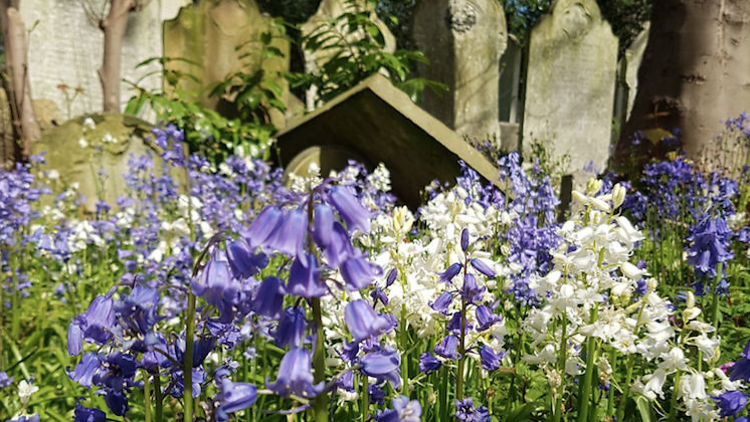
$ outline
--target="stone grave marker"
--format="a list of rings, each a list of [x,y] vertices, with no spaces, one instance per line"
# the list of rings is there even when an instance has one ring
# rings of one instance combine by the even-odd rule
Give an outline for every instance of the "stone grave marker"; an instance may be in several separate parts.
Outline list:
[[[430,61],[430,65],[420,65],[417,70],[419,76],[446,84],[450,90],[440,96],[426,89],[420,105],[431,114],[461,135],[477,143],[499,138],[499,101],[500,59],[507,45],[507,31],[504,12],[497,0],[432,0],[418,2],[413,15],[412,32],[417,47]]]
[[[384,38],[386,52],[393,53],[396,49],[396,40],[386,24],[379,19],[371,5],[364,0],[322,0],[316,12],[308,21],[301,25],[301,36],[309,36],[332,27],[336,19],[346,13],[370,12],[370,20],[377,26]],[[325,44],[319,51],[304,51],[305,71],[309,73],[316,73],[335,53],[334,49],[325,50]],[[362,39],[365,35],[359,32],[346,33],[348,29],[340,22],[335,28],[350,42]],[[306,94],[306,106],[308,110],[314,110],[317,105],[318,99],[316,87],[312,87]]]
[[[86,197],[84,208],[86,212],[95,213],[97,200],[101,199],[112,205],[116,204],[117,198],[126,193],[126,185],[123,175],[129,171],[128,162],[132,156],[138,157],[146,154],[150,151],[154,153],[154,161],[157,167],[154,171],[159,175],[161,163],[156,146],[152,144],[151,124],[135,117],[118,114],[80,116],[44,132],[41,138],[32,144],[31,154],[45,153],[46,164],[39,167],[35,167],[35,171],[55,170],[59,173],[59,180],[65,186],[76,182],[79,186],[78,192]],[[183,187],[187,176],[185,172],[172,168],[171,174]],[[99,176],[100,170],[105,174],[103,178]]]
[[[587,175],[584,168],[604,171],[608,159],[613,113],[618,40],[612,33],[610,25],[602,19],[600,11],[594,0],[555,0],[550,9],[550,14],[544,16],[531,32],[523,124],[523,149],[528,153],[533,142],[539,142],[546,146],[553,158],[558,160],[567,155],[570,159],[568,171],[574,175],[574,188],[586,183]]]
[[[101,13],[102,0],[88,1],[48,0],[25,0],[20,3],[20,13],[28,29],[33,27],[28,37],[29,77],[32,97],[35,102],[45,100],[44,108],[51,115],[63,121],[82,114],[102,111],[102,90],[98,72],[102,64],[104,33],[97,27],[96,16]],[[167,14],[190,0],[145,1],[142,10],[130,13],[122,48],[122,62],[121,75],[123,79],[134,82],[147,89],[161,89],[161,82],[158,65],[154,64],[136,69],[136,65],[144,60],[162,55],[162,23]],[[134,93],[129,84],[122,82],[121,99],[123,107]],[[52,123],[49,119],[41,124]],[[158,72],[150,76],[145,76],[153,72]]]
[[[644,27],[625,52],[626,68],[625,80],[628,88],[628,92],[626,114],[626,118],[629,118],[631,113],[637,91],[638,81],[638,72],[648,43],[650,24],[647,22]]]
[[[290,43],[271,28],[272,18],[262,13],[254,0],[200,0],[181,9],[177,18],[164,22],[164,54],[166,58],[183,60],[173,60],[168,63],[168,68],[195,76],[202,84],[186,79],[181,80],[181,87],[190,92],[198,93],[203,88],[224,80],[228,75],[240,71],[251,74],[260,69],[264,70],[265,76],[280,85],[286,94],[288,83],[279,73],[289,69]],[[284,57],[263,58],[262,53],[261,35],[265,32],[270,32],[273,36],[271,46],[276,47],[283,53]],[[222,99],[216,97],[209,97],[207,91],[198,98],[205,106],[217,110],[221,108]],[[272,113],[272,120],[278,125],[284,125],[285,119],[281,113]],[[233,100],[228,96],[223,99]]]
[[[383,75],[375,74],[307,115],[298,119],[277,135],[278,157],[279,164],[285,166],[287,173],[306,174],[310,163],[318,163],[322,175],[327,175],[331,169],[339,170],[345,166],[348,159],[357,159],[372,168],[382,162],[390,170],[393,193],[414,209],[422,203],[420,192],[433,180],[438,179],[443,182],[455,183],[455,177],[460,174],[459,159],[463,161],[475,170],[486,180],[498,183],[498,170],[476,150],[463,140],[460,136],[412,102],[406,94],[393,86]]]

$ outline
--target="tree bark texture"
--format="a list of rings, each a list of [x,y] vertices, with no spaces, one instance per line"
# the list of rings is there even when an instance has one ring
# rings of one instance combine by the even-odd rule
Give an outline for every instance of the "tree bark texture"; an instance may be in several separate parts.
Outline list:
[[[10,82],[8,86],[9,90],[8,96],[12,112],[14,125],[21,140],[21,154],[23,158],[27,158],[31,143],[40,137],[41,131],[35,115],[28,82],[26,30],[22,19],[17,9],[11,6],[16,2],[3,1],[0,5],[1,25],[3,25],[6,60]]]
[[[104,32],[104,47],[103,62],[99,72],[103,93],[103,112],[120,113],[121,62],[122,46],[128,22],[128,13],[136,7],[135,0],[110,0],[110,8],[107,17],[102,21],[101,26]]]
[[[681,130],[681,145],[689,157],[715,168],[718,163],[712,159],[719,154],[721,148],[715,137],[722,133],[724,120],[737,117],[742,111],[750,111],[750,4],[748,0],[659,0],[654,2],[648,43],[638,75],[638,89],[630,119],[625,126],[612,163],[622,171],[630,158],[640,165],[659,152],[659,147],[646,140],[635,146],[631,142],[634,131],[660,128],[670,131],[675,127]]]

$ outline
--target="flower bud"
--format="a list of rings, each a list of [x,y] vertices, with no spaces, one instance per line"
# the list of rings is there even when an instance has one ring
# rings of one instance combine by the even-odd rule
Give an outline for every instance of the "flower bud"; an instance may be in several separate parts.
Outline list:
[[[620,184],[618,184],[613,187],[612,192],[613,208],[617,208],[622,205],[626,196],[626,189]]]
[[[592,179],[589,179],[586,185],[586,193],[590,196],[594,196],[601,190],[603,183],[602,181],[594,178],[590,178]]]
[[[466,252],[468,248],[469,244],[469,233],[468,229],[464,228],[461,233],[461,241],[460,239],[461,249],[465,252]]]

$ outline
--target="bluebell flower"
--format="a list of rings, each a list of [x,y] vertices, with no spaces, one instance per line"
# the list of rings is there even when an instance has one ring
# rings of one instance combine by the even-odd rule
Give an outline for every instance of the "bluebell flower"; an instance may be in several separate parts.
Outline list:
[[[285,214],[282,221],[274,230],[265,241],[264,247],[268,250],[276,250],[289,256],[295,256],[299,257],[304,251],[304,244],[308,226],[308,218],[305,212],[301,209],[294,209]]]
[[[480,406],[479,408],[475,408],[472,398],[469,397],[462,400],[455,400],[456,410],[455,416],[459,421],[466,422],[489,422],[491,419],[488,409],[484,406]]]
[[[370,384],[368,388],[368,392],[370,403],[376,404],[382,407],[385,403],[385,393],[382,388],[378,385]]]
[[[478,286],[474,274],[466,273],[464,277],[464,283],[460,291],[461,295],[466,302],[470,304],[474,304],[479,303],[483,299],[486,288]]]
[[[362,299],[358,299],[351,302],[346,306],[344,316],[345,321],[354,341],[359,342],[371,336],[376,337],[391,330],[393,327],[388,319],[375,313],[371,305]]]
[[[405,396],[400,396],[391,400],[392,409],[388,409],[378,412],[375,417],[375,422],[421,422],[421,406],[417,400],[410,400]]]
[[[462,327],[461,328],[462,320],[462,316],[461,312],[454,312],[451,318],[446,326],[447,331],[456,334],[460,334]],[[464,327],[464,331],[467,332],[473,328],[473,324],[470,323],[467,318]]]
[[[447,315],[449,307],[453,299],[453,294],[450,292],[443,292],[434,302],[430,304],[430,307],[436,311],[441,313]]]
[[[399,273],[397,268],[392,268],[388,273],[386,279],[386,287],[390,287],[395,281],[398,276]]]
[[[336,380],[335,384],[337,389],[341,389],[348,392],[355,392],[354,381],[354,373],[351,371],[346,372],[338,378]]]
[[[21,415],[14,419],[6,421],[7,422],[40,422],[40,415],[36,414],[32,414],[34,415]]]
[[[370,216],[354,195],[353,195],[345,188],[338,186],[334,186],[329,195],[329,201],[334,206],[346,223],[350,231],[357,229],[366,233],[370,231]]]
[[[362,371],[365,375],[375,378],[380,382],[387,380],[394,389],[398,389],[401,383],[399,364],[400,366],[400,357],[398,352],[391,349],[370,352],[361,359]]]
[[[314,255],[309,254],[298,256],[294,261],[289,272],[288,282],[284,290],[288,294],[308,298],[321,297],[327,294],[328,290],[321,278],[320,270]]]
[[[456,360],[460,358],[460,355],[457,351],[459,340],[456,336],[452,335],[447,335],[435,346],[434,353],[444,358]]]
[[[10,386],[13,382],[13,377],[8,376],[7,372],[1,371],[0,372],[0,389],[6,388],[6,387]]]
[[[337,268],[351,256],[356,255],[350,241],[349,235],[341,223],[337,222],[334,222],[330,240],[326,247],[324,249],[324,255],[329,265],[333,268]]]
[[[496,323],[502,320],[501,316],[493,313],[490,308],[485,305],[479,305],[476,309],[476,316],[478,324],[477,331],[481,332],[486,330],[492,327]]]
[[[723,218],[712,218],[707,216],[702,219],[695,225],[690,227],[688,237],[685,239],[690,242],[688,253],[687,262],[693,266],[697,274],[707,278],[714,278],[717,274],[717,266],[732,259],[734,255],[731,251],[731,239],[733,235]]]
[[[246,240],[251,248],[255,248],[264,244],[269,237],[277,228],[281,223],[284,217],[283,211],[275,206],[268,206],[261,211],[252,223],[247,231],[243,231],[243,236]]]
[[[463,267],[461,263],[454,263],[447,268],[443,273],[440,273],[439,281],[448,283],[452,282],[452,279],[460,272]]]
[[[746,384],[750,379],[750,339],[746,344],[743,350],[740,354],[740,358],[734,364],[731,369],[730,376],[730,380],[734,381],[742,379]]]
[[[387,305],[389,302],[389,297],[388,299],[386,292],[381,289],[377,287],[370,292],[370,296],[373,300],[373,306],[376,306],[378,302],[382,303],[383,305]]]
[[[225,421],[229,419],[228,414],[243,410],[251,406],[256,402],[257,396],[257,389],[255,385],[249,383],[237,382],[232,382],[229,378],[228,370],[222,370],[223,367],[216,370],[216,382],[219,388],[219,394],[214,398],[218,404],[217,415],[220,419]]]
[[[115,321],[115,313],[113,307],[113,299],[103,296],[99,296],[94,299],[82,318],[83,323],[81,327],[83,331],[86,340],[102,345],[109,341],[112,337],[110,330],[114,327]]]
[[[102,366],[102,357],[96,353],[90,352],[83,356],[80,362],[76,366],[73,372],[70,372],[69,366],[67,369],[68,376],[74,381],[87,388],[91,388],[94,377]]]
[[[370,285],[374,279],[382,274],[382,269],[378,266],[368,261],[364,255],[359,255],[346,260],[341,264],[339,269],[344,280],[346,289],[351,291],[364,289]]]
[[[494,271],[485,263],[481,260],[475,258],[470,261],[473,268],[482,274],[489,278],[494,278],[496,275]]]
[[[239,239],[227,244],[226,249],[226,253],[228,262],[233,275],[236,279],[240,280],[248,278],[256,274],[262,269],[266,267],[269,261],[267,255],[262,253],[254,254],[252,249],[244,239]]]
[[[743,392],[735,390],[733,391],[728,391],[716,397],[712,396],[717,406],[720,410],[720,417],[724,418],[737,415],[747,404],[747,397]]]
[[[251,307],[253,311],[260,315],[263,315],[269,317],[275,317],[282,308],[283,304],[284,295],[282,291],[282,281],[276,277],[270,276],[263,280],[258,288]]]
[[[117,319],[121,326],[129,331],[134,337],[139,338],[144,336],[151,331],[158,321],[162,319],[157,313],[161,296],[158,290],[136,284],[133,288],[131,292],[120,300],[115,302],[113,307],[116,312]],[[139,341],[133,348],[141,352],[146,351],[146,345]]]
[[[312,373],[310,353],[304,348],[296,348],[288,351],[284,356],[281,361],[276,382],[270,383],[266,379],[266,386],[281,396],[285,397],[292,394],[305,398],[316,396],[322,392],[324,388],[324,381],[313,386],[314,378]]]
[[[104,397],[105,403],[112,413],[118,416],[124,416],[129,408],[128,404],[128,400],[122,390],[110,389],[106,391]]]
[[[332,242],[333,238],[334,221],[333,210],[329,204],[322,203],[315,205],[314,218],[314,228],[312,234],[313,239],[317,246],[323,249],[327,248],[330,243]]]
[[[304,307],[288,307],[282,313],[277,327],[273,334],[276,347],[284,347],[289,346],[292,348],[299,348],[303,343],[306,327]]]
[[[490,346],[485,345],[480,348],[479,353],[481,360],[482,368],[488,371],[492,371],[497,369],[501,366],[501,361],[506,354],[502,352],[496,353]]]
[[[233,307],[236,302],[238,294],[241,288],[240,284],[231,276],[228,263],[220,260],[212,259],[203,270],[201,276],[193,280],[191,284],[192,290],[195,295],[203,298],[210,304],[216,307],[220,313],[220,321],[225,322],[231,321],[233,314]]]
[[[68,329],[67,343],[67,347],[69,355],[72,356],[80,354],[82,351],[82,345],[84,334],[81,325],[76,319],[72,319]]]
[[[468,229],[464,228],[461,233],[460,244],[461,248],[465,253],[468,249],[469,243],[469,233]]]
[[[424,372],[428,374],[431,372],[439,370],[442,366],[442,362],[430,353],[421,353],[419,363],[419,368],[420,372]]]

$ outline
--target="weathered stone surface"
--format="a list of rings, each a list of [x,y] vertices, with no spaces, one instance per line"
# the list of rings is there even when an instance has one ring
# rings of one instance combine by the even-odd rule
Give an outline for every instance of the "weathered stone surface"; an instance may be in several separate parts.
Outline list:
[[[45,131],[41,139],[32,144],[32,154],[39,154],[45,152],[46,164],[34,169],[37,171],[58,170],[62,185],[79,184],[79,192],[86,197],[85,210],[94,213],[97,200],[101,199],[110,204],[115,204],[118,197],[126,193],[126,186],[123,175],[129,171],[128,162],[132,156],[138,157],[153,151],[158,173],[160,164],[157,149],[152,143],[151,125],[147,122],[133,117],[116,114],[82,116]],[[186,174],[173,169],[171,174],[181,185],[186,179]],[[90,118],[94,123],[93,127],[83,123]],[[104,173],[106,177],[99,177],[100,172]]]
[[[102,111],[102,89],[97,71],[102,65],[104,33],[98,27],[97,19],[101,18],[103,1],[25,0],[19,4],[21,15],[29,28],[34,27],[29,34],[29,79],[33,100],[47,99],[53,101],[65,120],[86,113]],[[157,63],[136,69],[137,64],[149,58],[162,56],[162,12],[166,5],[181,4],[187,0],[144,1],[142,10],[130,13],[122,51],[122,78],[136,83],[147,89],[161,88],[161,77],[157,74],[145,77],[149,73],[159,71]],[[129,84],[122,82],[121,101],[124,106],[133,94]]]
[[[587,180],[583,168],[592,166],[602,172],[608,160],[613,111],[618,42],[608,23],[602,20],[600,11],[594,0],[556,0],[550,8],[550,14],[544,16],[531,32],[523,129],[524,150],[528,151],[529,147],[534,141],[544,143],[557,159],[569,154],[570,160],[570,170],[574,175],[574,185],[579,186]]]
[[[290,46],[288,41],[278,36],[274,36],[271,45],[277,48],[283,53],[284,57],[263,58],[261,37],[264,32],[270,32],[274,35],[278,35],[271,27],[272,18],[262,14],[254,0],[202,0],[182,8],[175,19],[164,23],[164,56],[173,59],[187,59],[169,62],[168,68],[195,76],[202,85],[184,78],[181,83],[182,88],[189,92],[200,92],[201,89],[222,81],[230,74],[241,71],[248,74],[252,74],[261,69],[265,72],[265,76],[283,87],[286,93],[287,83],[279,73],[288,70]],[[209,97],[207,91],[199,99],[207,107],[218,110],[221,106],[219,97]],[[272,117],[277,125],[284,125],[284,118],[280,113]]]
[[[322,0],[316,12],[308,21],[301,25],[301,33],[303,37],[309,36],[323,30],[334,27],[336,19],[346,13],[370,12],[370,20],[377,26],[384,38],[385,44],[385,51],[392,53],[396,50],[396,42],[395,38],[385,23],[380,20],[370,4],[363,0]],[[334,44],[332,39],[331,43],[324,43],[323,47],[317,51],[304,51],[305,71],[309,73],[315,73],[336,53],[336,49],[325,49],[325,46]],[[336,30],[351,43],[362,39],[366,35],[359,31],[349,32],[342,21],[335,26]],[[312,110],[316,107],[318,98],[316,88],[312,87],[306,94],[306,106],[308,110]]]
[[[498,136],[500,60],[507,43],[507,31],[504,13],[497,0],[431,0],[418,2],[413,16],[412,29],[417,48],[430,60],[430,64],[417,67],[419,76],[445,83],[450,90],[441,96],[426,90],[420,105],[431,114],[460,134],[474,141],[482,142]]]
[[[421,202],[420,191],[433,180],[438,179],[444,182],[455,183],[455,178],[460,172],[459,160],[463,160],[487,180],[497,182],[498,172],[496,168],[457,134],[413,103],[407,95],[396,88],[382,75],[376,74],[307,115],[294,122],[277,136],[280,164],[304,170],[313,162],[319,164],[323,174],[327,174],[332,169],[340,169],[344,167],[348,158],[358,159],[368,166],[384,163],[391,173],[393,193],[410,206],[417,207]]]
[[[644,28],[634,40],[625,52],[626,70],[625,79],[628,89],[628,93],[626,113],[626,118],[630,117],[637,91],[638,79],[638,72],[648,43],[650,24],[647,22],[644,26]]]

